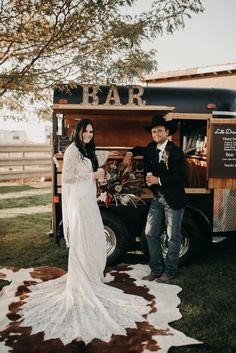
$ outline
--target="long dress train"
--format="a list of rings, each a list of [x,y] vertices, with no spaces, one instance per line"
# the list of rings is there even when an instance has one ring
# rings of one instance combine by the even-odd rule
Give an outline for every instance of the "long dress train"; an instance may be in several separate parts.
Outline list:
[[[106,245],[103,225],[96,199],[96,184],[93,177],[92,163],[88,158],[83,158],[75,145],[71,144],[67,149],[64,156],[62,193],[64,234],[69,251],[68,270],[67,274],[59,278],[35,285],[30,287],[31,292],[20,312],[24,318],[20,326],[32,326],[32,333],[45,332],[44,339],[60,338],[65,345],[75,339],[82,340],[86,343],[90,342],[94,337],[108,342],[113,334],[126,334],[126,328],[136,327],[135,322],[145,321],[143,315],[149,312],[148,302],[140,297],[126,294],[122,291],[105,284],[103,273],[106,262]],[[107,153],[101,151],[98,155],[99,165],[103,164],[107,157]]]

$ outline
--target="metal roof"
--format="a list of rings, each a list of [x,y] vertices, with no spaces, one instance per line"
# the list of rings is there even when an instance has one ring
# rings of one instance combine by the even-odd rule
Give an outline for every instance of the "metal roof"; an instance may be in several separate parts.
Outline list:
[[[198,68],[198,67],[180,70],[163,72],[154,73],[154,74],[146,76],[143,82],[149,82],[174,81],[188,79],[198,78],[205,77],[209,77],[222,76],[236,74],[236,63],[230,63],[226,64],[213,66],[210,66]]]

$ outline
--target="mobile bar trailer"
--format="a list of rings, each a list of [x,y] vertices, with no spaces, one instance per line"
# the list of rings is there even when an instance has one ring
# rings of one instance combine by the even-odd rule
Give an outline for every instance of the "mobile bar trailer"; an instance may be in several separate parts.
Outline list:
[[[91,118],[95,127],[95,141],[98,149],[119,150],[121,156],[115,156],[109,159],[105,167],[109,176],[114,168],[119,175],[123,157],[127,150],[137,145],[145,145],[150,142],[150,136],[143,127],[149,124],[153,116],[157,114],[164,114],[166,119],[174,119],[178,125],[178,131],[170,138],[184,150],[188,172],[188,179],[186,185],[186,190],[188,201],[182,224],[181,235],[180,263],[185,264],[198,256],[211,241],[217,237],[235,233],[236,227],[236,91],[223,89],[156,87],[142,87],[137,85],[123,86],[101,86],[84,84],[70,91],[55,90],[53,105],[53,130],[52,153],[54,161],[53,166],[53,202],[52,231],[55,238],[62,233],[61,190],[61,176],[63,160],[63,154],[76,123],[83,118]],[[100,195],[97,199],[102,199],[100,194],[110,196],[109,202],[99,202],[107,243],[107,264],[117,263],[125,252],[137,249],[147,253],[147,247],[143,236],[147,213],[152,195],[145,185],[144,181],[142,156],[138,156],[133,158],[131,190],[125,191],[122,184],[115,190],[113,184],[113,192],[99,188]],[[125,193],[136,189],[142,190],[139,194],[140,198],[138,202],[128,202]],[[167,236],[165,231],[162,236],[162,245],[164,256],[167,250]]]

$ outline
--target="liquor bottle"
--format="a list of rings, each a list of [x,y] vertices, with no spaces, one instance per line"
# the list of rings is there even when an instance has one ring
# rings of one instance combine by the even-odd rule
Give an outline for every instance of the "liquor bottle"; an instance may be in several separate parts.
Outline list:
[[[195,155],[200,155],[201,153],[202,146],[202,142],[201,135],[199,134],[196,142],[196,146]]]

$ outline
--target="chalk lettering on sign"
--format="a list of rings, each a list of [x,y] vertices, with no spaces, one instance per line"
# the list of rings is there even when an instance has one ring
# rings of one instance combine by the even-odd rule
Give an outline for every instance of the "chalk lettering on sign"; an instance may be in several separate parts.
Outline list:
[[[214,134],[218,135],[216,134],[224,134],[225,132],[225,130],[223,129],[217,128],[214,133]]]
[[[211,177],[235,178],[236,174],[235,164],[236,158],[236,129],[235,124],[224,122],[226,123],[219,123],[221,124],[212,128],[211,150],[210,169],[210,173]]]
[[[236,134],[236,131],[231,129],[226,129],[226,134]]]

